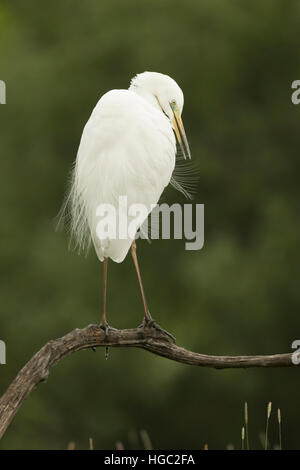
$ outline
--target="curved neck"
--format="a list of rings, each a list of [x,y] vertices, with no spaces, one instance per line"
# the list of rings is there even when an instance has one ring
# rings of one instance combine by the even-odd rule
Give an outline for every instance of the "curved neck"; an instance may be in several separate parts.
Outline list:
[[[129,90],[134,92],[143,98],[150,104],[162,112],[162,110],[156,97],[151,93],[145,89],[144,88],[134,85],[129,87]]]

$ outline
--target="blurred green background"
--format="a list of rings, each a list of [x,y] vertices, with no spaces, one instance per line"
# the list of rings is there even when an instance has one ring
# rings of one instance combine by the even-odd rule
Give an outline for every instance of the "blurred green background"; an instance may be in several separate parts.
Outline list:
[[[102,268],[92,250],[87,258],[68,251],[68,235],[55,232],[54,218],[59,210],[83,127],[96,101],[111,88],[128,88],[131,77],[147,69],[172,75],[185,92],[184,121],[194,160],[200,165],[200,178],[196,202],[205,204],[205,247],[198,252],[186,251],[182,241],[140,241],[138,247],[144,283],[152,315],[177,337],[177,343],[198,352],[217,354],[259,354],[291,351],[292,340],[299,339],[299,234],[300,108],[291,103],[291,81],[300,78],[299,44],[300,4],[298,0],[193,0],[183,1],[127,0],[56,0],[47,2],[13,0],[0,2],[0,78],[7,83],[7,104],[0,106],[1,297],[0,338],[7,342],[7,365],[0,366],[0,394],[4,391],[21,367],[45,342],[100,319]],[[139,350],[111,349],[108,362],[101,348],[95,354],[90,350],[71,355],[53,369],[46,385],[42,384],[27,399],[0,443],[2,449],[65,449],[69,441],[75,441],[77,448],[88,448],[88,438],[93,436],[95,448],[111,449],[119,439],[126,448],[139,447],[134,434],[146,428],[155,449],[201,448],[224,449],[230,443],[239,449],[245,399],[249,405],[250,446],[260,448],[259,433],[264,431],[267,401],[272,400],[274,410],[281,407],[284,448],[299,448],[299,369],[212,370],[180,365]],[[113,327],[133,327],[141,322],[143,311],[130,256],[121,264],[109,264],[108,316]],[[270,422],[271,445],[278,443],[275,411]],[[182,196],[170,190],[166,196],[168,201],[183,201]]]

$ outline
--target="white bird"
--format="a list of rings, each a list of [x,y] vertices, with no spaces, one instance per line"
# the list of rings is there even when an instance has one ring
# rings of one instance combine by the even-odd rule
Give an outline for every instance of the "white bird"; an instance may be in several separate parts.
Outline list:
[[[104,204],[109,204],[117,209],[116,213],[126,215],[129,221],[133,221],[126,207],[120,207],[120,197],[127,196],[127,207],[133,204],[143,204],[147,209],[144,219],[137,222],[134,228],[136,232],[153,207],[157,203],[164,189],[170,182],[175,165],[176,155],[176,137],[185,158],[191,156],[181,117],[184,101],[182,90],[172,78],[164,74],[152,72],[145,72],[134,76],[128,90],[112,90],[103,95],[97,104],[84,128],[72,177],[71,189],[63,207],[63,213],[69,208],[71,231],[79,249],[86,248],[92,240],[98,259],[104,262],[103,296],[102,317],[101,325],[107,333],[109,327],[106,318],[106,294],[108,257],[118,263],[123,261],[130,248],[137,274],[144,307],[144,326],[154,325],[146,301],[136,253],[135,233],[124,238],[99,236],[97,230],[98,217],[97,208]],[[116,219],[117,226],[120,222],[120,214]]]

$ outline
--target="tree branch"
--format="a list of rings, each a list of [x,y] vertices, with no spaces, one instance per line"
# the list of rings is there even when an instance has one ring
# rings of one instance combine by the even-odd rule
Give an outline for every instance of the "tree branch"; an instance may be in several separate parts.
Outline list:
[[[110,329],[106,338],[104,332],[98,325],[90,325],[83,329],[77,329],[58,339],[50,341],[37,352],[22,369],[0,399],[0,438],[2,437],[17,411],[36,385],[48,378],[51,367],[68,355],[79,350],[97,347],[136,347],[141,348],[163,357],[185,364],[221,369],[228,368],[271,367],[289,367],[294,365],[291,359],[292,353],[285,354],[250,356],[214,356],[195,353],[174,344],[166,333],[153,327],[145,329],[141,328],[122,330]]]

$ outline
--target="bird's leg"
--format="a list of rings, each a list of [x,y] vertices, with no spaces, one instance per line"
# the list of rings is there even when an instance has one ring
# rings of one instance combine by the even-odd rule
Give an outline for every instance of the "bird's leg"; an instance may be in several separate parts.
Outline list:
[[[136,251],[136,244],[135,239],[132,243],[131,248],[131,252],[136,271],[138,279],[141,294],[144,308],[144,318],[143,323],[141,326],[142,328],[151,327],[155,328],[155,329],[164,334],[165,334],[170,337],[172,341],[176,342],[176,339],[169,333],[165,330],[160,327],[152,318],[147,306],[147,304],[143,287],[142,280],[139,267]]]
[[[108,324],[106,318],[106,303],[107,283],[107,274],[108,258],[104,258],[103,265],[103,290],[102,309],[102,318],[101,320],[100,327],[104,329],[107,335],[108,331]]]
[[[133,260],[137,275],[141,294],[144,308],[144,323],[146,324],[152,321],[153,321],[147,306],[147,304],[143,287],[142,280],[139,267],[136,251],[136,244],[135,239],[132,243],[131,248],[131,252]]]
[[[101,321],[100,326],[105,332],[105,335],[107,338],[109,330],[115,330],[115,328],[112,328],[108,323],[106,317],[106,309],[107,279],[107,274],[108,258],[104,258],[103,265],[103,289],[102,310],[102,317]],[[108,347],[106,347],[106,352],[105,356],[107,360],[108,354]]]

